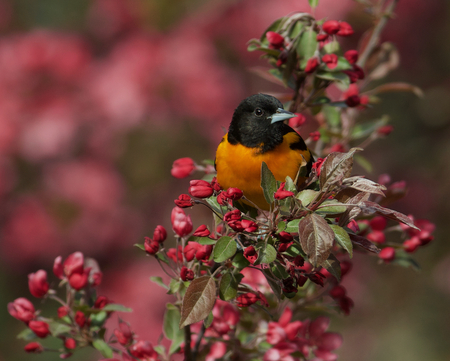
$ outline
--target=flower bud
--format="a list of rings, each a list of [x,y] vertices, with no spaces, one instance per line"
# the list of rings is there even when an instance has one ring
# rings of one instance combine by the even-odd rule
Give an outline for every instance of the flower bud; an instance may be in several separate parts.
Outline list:
[[[203,180],[191,180],[190,183],[189,192],[192,196],[200,198],[207,198],[211,196],[213,194],[214,190],[211,185],[211,184]]]
[[[335,54],[327,54],[322,57],[322,61],[326,64],[329,69],[333,69],[337,66],[338,62],[338,56]]]
[[[249,292],[244,294],[239,295],[236,299],[237,305],[239,307],[246,307],[250,306],[255,303],[259,300],[259,297],[253,293]]]
[[[375,243],[381,244],[385,242],[386,238],[384,233],[381,231],[377,230],[373,230],[372,232],[367,235],[367,239]]]
[[[337,35],[342,36],[350,36],[354,34],[354,31],[350,24],[344,21],[341,21],[339,24],[339,31],[337,31]]]
[[[351,64],[355,64],[357,62],[358,58],[358,51],[356,50],[349,50],[345,52],[344,56],[348,61]]]
[[[308,74],[312,73],[316,70],[319,65],[319,61],[317,57],[313,57],[308,60],[305,68],[305,72]]]
[[[254,232],[258,230],[258,224],[250,220],[242,220],[241,222],[241,226],[243,227],[245,231],[250,233]]]
[[[44,349],[42,345],[40,343],[36,342],[29,342],[24,348],[24,350],[28,353],[40,353],[44,351]]]
[[[385,247],[387,248],[383,248],[378,255],[380,259],[384,260],[385,262],[389,262],[395,259],[395,249],[392,247]]]
[[[228,222],[228,226],[234,230],[234,231],[239,232],[240,232],[244,231],[244,227],[242,225],[240,220],[232,220]]]
[[[353,219],[347,224],[347,227],[355,233],[361,232],[360,231],[360,230],[357,222]]]
[[[294,113],[297,115],[294,117],[289,119],[289,126],[293,128],[298,128],[304,124],[305,124],[306,120],[306,117],[302,114],[298,113]]]
[[[69,312],[69,308],[66,306],[62,306],[58,308],[57,313],[59,318],[65,317]]]
[[[64,277],[64,271],[62,263],[62,258],[63,257],[59,256],[55,259],[53,267],[53,269],[54,274],[60,279],[63,279]]]
[[[225,197],[232,200],[239,200],[241,197],[242,199],[243,193],[241,189],[235,188],[231,187],[233,188],[229,188],[225,193]]]
[[[293,237],[290,233],[283,231],[279,233],[278,236],[279,241],[283,243],[288,243],[292,241],[293,241]]]
[[[192,221],[190,216],[187,216],[183,210],[177,207],[175,207],[172,211],[171,217],[172,225],[173,229],[178,236],[183,237],[187,235],[192,231],[193,227]]]
[[[194,279],[194,274],[192,270],[187,268],[186,266],[183,266],[180,272],[180,278],[184,281],[190,281]]]
[[[386,125],[379,127],[377,130],[377,134],[385,136],[389,135],[394,129],[395,128],[391,125]]]
[[[361,104],[361,100],[359,95],[351,95],[345,99],[345,102],[348,107],[355,107]]]
[[[258,254],[253,246],[250,246],[245,249],[243,254],[246,259],[252,264],[254,264],[256,261],[258,257]]]
[[[386,227],[387,223],[387,219],[382,216],[377,216],[370,220],[369,224],[372,229],[372,230],[383,231]]]
[[[158,252],[160,244],[157,242],[153,240],[148,237],[145,237],[145,241],[144,246],[146,253],[148,253],[150,255],[154,255]]]
[[[42,321],[37,321],[33,320],[29,322],[28,327],[35,333],[37,337],[42,338],[43,338],[47,337],[50,333],[49,326],[46,322]]]
[[[129,353],[130,351],[131,355],[138,359],[153,359],[157,360],[158,356],[157,352],[153,349],[152,345],[147,341],[143,341],[141,340],[133,344],[129,349]]]
[[[321,135],[319,131],[314,131],[309,134],[309,138],[313,141],[318,141],[320,139]]]
[[[199,261],[208,261],[213,249],[213,246],[211,245],[200,245],[195,255],[195,258]]]
[[[200,225],[193,234],[193,236],[200,237],[208,237],[210,235],[210,231],[208,230],[206,225]]]
[[[327,34],[319,34],[316,36],[316,40],[320,42],[326,41],[328,39],[329,35]]]
[[[126,345],[130,343],[133,339],[133,335],[130,328],[128,324],[124,322],[120,322],[119,325],[120,330],[118,329],[114,330],[114,333],[117,338],[118,342],[122,345]]]
[[[195,204],[194,203],[190,196],[186,194],[181,194],[174,202],[178,207],[183,208],[191,207]]]
[[[155,228],[153,236],[153,241],[155,241],[159,243],[163,243],[166,240],[167,236],[167,232],[165,228],[161,225],[159,225]]]
[[[31,320],[35,318],[35,309],[32,303],[27,299],[22,297],[18,298],[12,302],[8,303],[8,311],[10,315],[17,319],[26,323],[30,322]]]
[[[282,182],[280,186],[276,192],[274,194],[274,198],[278,200],[282,200],[289,197],[294,196],[294,194],[293,192],[284,190],[285,182]]]
[[[82,311],[77,311],[75,315],[75,321],[77,325],[81,328],[86,324],[86,317]]]
[[[273,48],[278,49],[282,47],[284,43],[284,37],[277,33],[272,31],[268,31],[266,34],[266,37],[269,43]]]
[[[64,274],[68,277],[75,273],[79,273],[79,274],[83,273],[84,268],[84,258],[83,253],[79,252],[74,252],[67,257],[63,264],[63,266]]]
[[[217,192],[219,192],[221,190],[221,186],[220,185],[217,181],[217,179],[218,178],[214,177],[211,182],[211,185],[213,189]]]
[[[182,158],[175,160],[172,166],[171,173],[175,178],[184,178],[190,175],[195,170],[196,166],[194,162],[191,158],[185,157],[187,158]]]
[[[419,237],[415,236],[403,242],[403,244],[405,251],[409,253],[413,253],[421,244]]]
[[[224,216],[223,218],[224,222],[228,222],[234,220],[240,220],[241,218],[241,213],[239,210],[235,209],[235,210],[227,212]]]
[[[67,338],[64,342],[64,347],[67,349],[72,350],[76,348],[76,341],[72,338]]]
[[[322,26],[323,31],[330,35],[337,34],[340,29],[340,25],[338,21],[334,20],[329,20],[325,22],[324,22]]]
[[[222,206],[226,206],[228,203],[228,198],[226,196],[226,192],[222,192],[218,194],[217,199],[218,204]]]
[[[103,273],[101,272],[96,272],[92,274],[92,277],[91,284],[94,288],[95,287],[100,285],[103,277]]]
[[[346,290],[343,286],[339,285],[337,285],[330,290],[329,293],[330,296],[335,299],[339,299],[345,296],[346,294]]]
[[[34,296],[38,298],[40,298],[44,297],[47,293],[49,289],[49,284],[47,280],[47,272],[44,270],[39,270],[35,273],[30,273],[28,276],[28,282],[30,293]]]
[[[88,279],[90,270],[90,268],[86,268],[83,272],[84,273],[74,273],[68,278],[69,282],[69,285],[76,290],[80,290],[85,287],[88,283]]]
[[[106,296],[98,296],[95,301],[94,304],[94,308],[98,309],[102,309],[111,302]]]

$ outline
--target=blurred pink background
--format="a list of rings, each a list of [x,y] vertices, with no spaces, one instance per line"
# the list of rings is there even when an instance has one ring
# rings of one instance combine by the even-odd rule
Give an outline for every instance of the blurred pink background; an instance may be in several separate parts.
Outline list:
[[[164,305],[171,298],[148,279],[152,275],[161,275],[156,263],[133,246],[160,224],[170,230],[170,213],[175,198],[186,191],[188,181],[170,178],[171,163],[179,157],[191,157],[197,161],[214,158],[215,149],[239,101],[254,92],[282,91],[248,71],[252,67],[265,65],[259,54],[246,52],[247,40],[259,36],[272,21],[293,11],[310,11],[307,0],[218,0],[176,0],[168,2],[152,0],[106,0],[62,2],[58,0],[0,0],[0,288],[0,360],[58,360],[58,355],[27,355],[22,350],[24,342],[13,337],[23,326],[6,313],[6,303],[20,296],[30,297],[26,275],[38,269],[51,270],[54,258],[79,251],[98,260],[104,272],[100,293],[135,310],[132,314],[121,315],[143,339],[156,342],[159,336]],[[354,258],[354,268],[344,284],[356,304],[351,316],[334,316],[331,330],[343,333],[345,346],[337,353],[346,361],[366,360],[448,360],[450,353],[447,337],[450,333],[450,267],[449,246],[444,236],[449,230],[448,211],[450,165],[448,161],[450,126],[450,49],[447,45],[450,35],[450,4],[444,0],[428,1],[400,1],[396,19],[389,23],[383,37],[399,46],[402,66],[389,76],[389,80],[410,82],[423,88],[426,96],[421,100],[410,94],[391,94],[382,97],[382,103],[362,115],[370,119],[388,113],[395,130],[388,138],[367,148],[364,155],[375,164],[369,178],[376,179],[380,173],[389,173],[394,180],[406,180],[410,188],[408,198],[394,205],[397,210],[431,220],[437,224],[436,240],[417,256],[424,270],[420,273]],[[357,39],[371,24],[370,16],[353,0],[321,0],[315,16],[349,21],[357,33],[344,44],[347,49],[355,48]],[[193,208],[194,228],[207,221],[207,213]],[[73,355],[72,360],[100,359],[96,352]],[[56,313],[56,309],[43,305],[44,311]]]

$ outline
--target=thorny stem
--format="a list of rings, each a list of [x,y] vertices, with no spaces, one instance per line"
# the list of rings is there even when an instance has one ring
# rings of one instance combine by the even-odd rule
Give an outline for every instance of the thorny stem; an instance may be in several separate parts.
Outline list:
[[[379,19],[373,30],[370,38],[368,42],[366,47],[360,55],[357,63],[360,67],[364,67],[367,60],[371,54],[373,50],[377,45],[382,31],[386,25],[388,20],[392,17],[395,8],[399,0],[391,0],[393,1],[389,4],[384,12],[380,9]]]

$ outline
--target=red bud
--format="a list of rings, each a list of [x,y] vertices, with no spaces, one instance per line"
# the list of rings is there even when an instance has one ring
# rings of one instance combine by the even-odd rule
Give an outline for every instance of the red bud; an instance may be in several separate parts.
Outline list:
[[[28,353],[40,353],[44,351],[44,349],[42,345],[40,343],[36,342],[29,342],[24,348],[24,350]]]
[[[338,21],[334,20],[327,20],[322,26],[323,31],[330,35],[335,34],[340,30],[340,25]]]
[[[188,176],[195,170],[196,166],[194,162],[191,158],[181,158],[174,161],[171,171],[172,176],[176,177],[177,178],[184,178]]]
[[[43,338],[47,337],[50,333],[49,325],[46,322],[42,321],[37,321],[33,320],[29,322],[28,326],[39,338]]]
[[[166,229],[161,225],[158,225],[155,229],[153,236],[153,240],[159,243],[163,243],[166,239],[167,237],[167,233]]]
[[[47,293],[49,289],[49,284],[47,280],[47,272],[44,270],[39,270],[35,273],[32,273],[28,275],[28,281],[29,289],[32,295],[38,298],[40,298],[44,297]]]
[[[344,21],[341,21],[339,24],[339,30],[337,33],[337,35],[342,36],[350,36],[354,34],[354,31],[350,24]]]
[[[308,60],[305,68],[305,72],[308,74],[312,73],[316,70],[319,65],[319,62],[317,57],[313,57]]]
[[[380,259],[384,260],[385,262],[389,262],[395,259],[395,249],[392,247],[387,247],[383,249],[382,249],[378,255]]]
[[[214,191],[210,183],[207,182],[203,180],[191,180],[190,183],[189,192],[192,196],[200,198],[206,198],[210,197],[213,193]]]
[[[329,69],[333,69],[337,66],[338,62],[338,56],[335,54],[327,54],[322,57],[322,61],[326,64]]]
[[[268,31],[266,34],[266,37],[270,45],[274,48],[278,49],[282,47],[284,43],[284,37],[277,33],[272,31]]]
[[[349,51],[345,52],[344,57],[348,60],[350,64],[355,64],[357,62],[358,58],[358,51],[356,50],[347,50]]]
[[[194,203],[190,196],[186,194],[182,194],[174,201],[177,206],[181,208],[185,208],[190,207],[194,205]]]

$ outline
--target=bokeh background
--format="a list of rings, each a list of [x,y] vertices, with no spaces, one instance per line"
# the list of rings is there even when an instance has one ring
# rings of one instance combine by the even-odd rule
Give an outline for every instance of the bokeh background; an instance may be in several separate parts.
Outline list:
[[[246,52],[246,41],[259,35],[272,21],[293,11],[309,11],[307,0],[91,0],[64,1],[56,0],[0,0],[0,280],[0,361],[60,359],[57,354],[29,355],[22,351],[25,342],[14,337],[24,327],[6,312],[6,303],[20,296],[31,298],[27,286],[27,274],[43,268],[50,272],[55,257],[79,251],[98,260],[105,275],[99,293],[133,308],[135,313],[123,316],[142,338],[157,342],[165,302],[170,299],[148,279],[159,272],[154,262],[133,246],[160,224],[170,229],[170,214],[174,198],[186,191],[188,181],[170,178],[171,163],[179,157],[191,157],[197,161],[214,158],[214,151],[239,100],[253,93],[282,91],[254,75],[249,68],[266,65],[257,54]],[[396,17],[386,28],[382,39],[396,43],[401,57],[400,67],[387,80],[409,82],[421,87],[426,95],[421,99],[406,93],[392,93],[382,97],[382,102],[362,116],[372,118],[388,113],[395,130],[390,136],[370,146],[364,154],[374,165],[370,178],[375,179],[382,173],[389,173],[394,181],[406,180],[409,188],[408,197],[392,206],[397,210],[433,221],[437,226],[435,241],[416,254],[423,271],[383,265],[355,257],[353,270],[344,283],[356,305],[349,317],[333,316],[332,329],[343,334],[344,344],[339,353],[342,361],[450,360],[450,248],[447,235],[450,231],[450,66],[450,3],[446,0],[404,0],[399,3]],[[346,49],[355,48],[358,37],[371,25],[371,18],[358,3],[348,0],[321,0],[315,16],[346,20],[352,24],[357,34],[347,41]],[[99,353],[86,351],[74,356],[72,360],[99,360]],[[194,228],[205,221],[205,214],[193,208]],[[57,310],[34,299],[35,306],[51,313]]]

